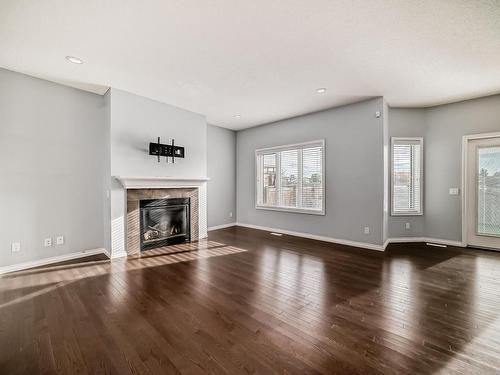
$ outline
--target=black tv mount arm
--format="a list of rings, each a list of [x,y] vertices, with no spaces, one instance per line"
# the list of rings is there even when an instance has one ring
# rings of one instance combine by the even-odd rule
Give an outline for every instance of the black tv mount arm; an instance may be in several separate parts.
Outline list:
[[[149,155],[157,156],[158,163],[162,160],[160,159],[163,155],[166,159],[167,164],[170,157],[171,157],[172,163],[175,163],[175,159],[176,157],[180,158],[184,158],[185,154],[184,147],[176,146],[173,138],[170,145],[160,143],[160,137],[158,137],[157,143],[150,142],[149,147]]]

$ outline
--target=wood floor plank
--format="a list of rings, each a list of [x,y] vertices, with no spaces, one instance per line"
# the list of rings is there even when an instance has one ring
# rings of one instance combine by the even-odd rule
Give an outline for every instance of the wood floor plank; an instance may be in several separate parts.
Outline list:
[[[500,368],[500,253],[456,248],[439,249],[421,244],[393,244],[383,253],[289,236],[275,237],[264,231],[235,227],[211,232],[208,240],[151,250],[123,259],[109,260],[99,256],[4,275],[0,280],[0,374],[366,374],[499,374]]]

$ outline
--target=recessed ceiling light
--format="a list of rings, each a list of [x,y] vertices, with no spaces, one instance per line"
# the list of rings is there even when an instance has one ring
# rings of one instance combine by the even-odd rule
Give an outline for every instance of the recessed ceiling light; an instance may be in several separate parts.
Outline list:
[[[325,88],[318,88],[316,91],[317,93],[322,94],[326,92],[328,90]]]
[[[83,64],[83,60],[80,59],[76,57],[72,56],[66,56],[65,58],[70,62],[76,64]]]
[[[236,114],[232,116],[235,118],[241,118],[241,114]]]

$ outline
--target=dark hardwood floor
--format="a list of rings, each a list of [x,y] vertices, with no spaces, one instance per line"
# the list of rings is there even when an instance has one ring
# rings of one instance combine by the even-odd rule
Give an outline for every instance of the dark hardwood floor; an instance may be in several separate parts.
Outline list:
[[[211,232],[208,241],[147,251],[139,257],[111,261],[98,257],[4,275],[0,280],[0,374],[304,374],[308,373],[339,374],[487,374],[500,373],[500,253],[475,250],[427,247],[422,244],[393,245],[384,253],[286,236],[275,237],[266,232],[238,227]]]

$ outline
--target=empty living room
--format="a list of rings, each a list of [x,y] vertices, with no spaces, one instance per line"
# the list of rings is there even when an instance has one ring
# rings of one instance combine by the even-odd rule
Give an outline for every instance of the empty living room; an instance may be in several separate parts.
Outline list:
[[[500,0],[217,0],[213,1],[171,0],[1,0],[0,5],[0,374],[113,374],[120,375],[185,374],[410,374],[500,374]]]

